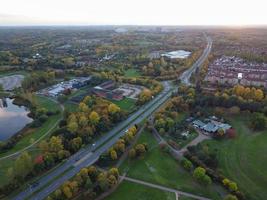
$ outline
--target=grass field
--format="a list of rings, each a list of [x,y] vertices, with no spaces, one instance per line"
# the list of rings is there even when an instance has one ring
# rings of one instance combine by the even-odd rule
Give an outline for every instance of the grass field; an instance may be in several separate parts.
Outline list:
[[[129,112],[133,110],[132,109],[136,108],[135,107],[135,103],[136,101],[132,99],[128,98],[124,98],[124,99],[119,101],[111,100],[111,102],[112,102],[118,106],[122,109]]]
[[[245,115],[229,119],[231,124],[236,130],[238,134],[238,137],[232,140],[214,141],[215,140],[206,142],[212,149],[217,149],[217,153],[219,160],[219,168],[227,178],[228,177],[238,183],[238,185],[241,191],[247,195],[247,199],[258,200],[267,200],[267,134],[267,130],[260,132],[255,133],[248,128],[247,125],[249,122],[249,116]]]
[[[194,181],[191,174],[183,169],[178,162],[173,159],[168,153],[162,152],[159,148],[155,139],[150,133],[145,132],[141,134],[138,143],[147,142],[150,149],[143,160],[132,160],[134,161],[127,160],[124,162],[120,169],[121,172],[127,172],[127,176],[138,179],[153,183],[163,185],[172,188],[188,192],[207,197],[214,199],[221,199],[216,189],[221,189],[213,185],[206,187],[200,185]]]
[[[129,69],[125,71],[124,74],[125,77],[139,77],[140,75],[140,73],[135,69]]]
[[[73,103],[69,101],[68,101],[64,103],[65,110],[70,112],[74,112],[78,110],[78,104]]]
[[[116,191],[106,198],[104,199],[109,200],[117,200],[121,199],[134,200],[175,200],[175,195],[174,193],[166,192],[153,188],[148,187],[134,183],[129,182],[127,181],[123,181],[116,190]]]

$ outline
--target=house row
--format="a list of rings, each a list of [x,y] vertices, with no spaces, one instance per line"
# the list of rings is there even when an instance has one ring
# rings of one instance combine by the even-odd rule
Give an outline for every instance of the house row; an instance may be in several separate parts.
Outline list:
[[[233,57],[227,56],[222,56],[221,58],[217,59],[209,66],[208,71],[206,75],[205,80],[206,81],[213,84],[220,84],[233,85],[240,84],[246,86],[254,86],[263,87],[267,88],[267,63],[260,63],[246,62],[242,59],[237,57],[231,56]]]

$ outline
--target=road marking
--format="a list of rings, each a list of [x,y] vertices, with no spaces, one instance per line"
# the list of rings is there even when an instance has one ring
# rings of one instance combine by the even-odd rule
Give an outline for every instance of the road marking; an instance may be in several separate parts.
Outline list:
[[[74,167],[78,166],[80,164],[87,159],[92,155],[92,152],[89,152],[88,154],[73,164]]]

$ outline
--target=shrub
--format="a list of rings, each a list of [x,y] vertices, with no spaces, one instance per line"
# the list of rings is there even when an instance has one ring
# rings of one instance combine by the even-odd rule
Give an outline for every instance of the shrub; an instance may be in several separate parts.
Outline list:
[[[191,170],[193,166],[192,162],[185,158],[181,160],[181,163],[184,169],[187,169],[185,170],[190,171]]]

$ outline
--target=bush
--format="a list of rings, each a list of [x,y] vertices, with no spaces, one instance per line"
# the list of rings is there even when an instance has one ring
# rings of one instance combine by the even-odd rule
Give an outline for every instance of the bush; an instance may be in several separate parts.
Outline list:
[[[193,166],[192,162],[185,158],[181,160],[181,163],[184,169],[187,169],[185,170],[190,171],[191,170]]]
[[[49,117],[45,114],[41,115],[39,118],[40,122],[44,123],[48,118]]]
[[[238,200],[238,199],[235,195],[229,194],[223,199],[226,200]]]

